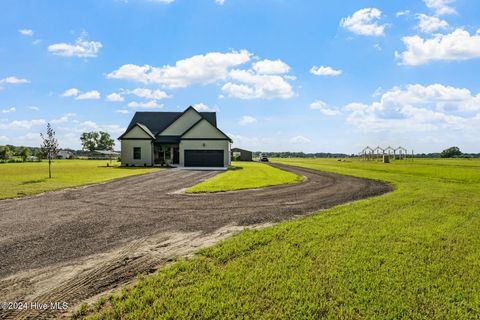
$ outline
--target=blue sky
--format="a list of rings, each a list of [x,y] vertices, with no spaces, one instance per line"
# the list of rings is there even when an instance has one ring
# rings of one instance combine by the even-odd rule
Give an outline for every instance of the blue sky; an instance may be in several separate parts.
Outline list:
[[[456,144],[465,152],[479,152],[480,120],[480,21],[480,3],[471,0],[349,1],[339,1],[233,0],[150,0],[38,1],[1,1],[0,9],[0,144],[39,146],[39,133],[51,121],[62,147],[80,148],[79,135],[84,131],[105,130],[117,138],[128,124],[135,111],[180,111],[191,105],[202,111],[217,111],[219,127],[233,138],[235,146],[262,151],[288,151],[357,153],[365,146],[404,146],[416,152],[435,152]]]

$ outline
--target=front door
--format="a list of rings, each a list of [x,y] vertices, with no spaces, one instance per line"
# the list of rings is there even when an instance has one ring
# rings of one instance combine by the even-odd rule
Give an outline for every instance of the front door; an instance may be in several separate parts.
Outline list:
[[[164,163],[164,152],[161,146],[157,145],[155,145],[154,148],[154,162],[155,164],[159,164]]]

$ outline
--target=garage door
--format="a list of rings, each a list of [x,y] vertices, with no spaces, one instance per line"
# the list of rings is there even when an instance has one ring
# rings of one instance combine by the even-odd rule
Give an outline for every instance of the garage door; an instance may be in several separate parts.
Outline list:
[[[224,167],[224,150],[184,150],[185,160],[185,167]]]

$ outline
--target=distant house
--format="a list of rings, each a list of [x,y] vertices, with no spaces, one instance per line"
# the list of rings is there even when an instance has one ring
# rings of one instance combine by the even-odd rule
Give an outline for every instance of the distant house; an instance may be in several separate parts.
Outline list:
[[[121,162],[123,166],[134,166],[169,165],[189,167],[226,167],[230,165],[230,147],[232,140],[217,127],[216,112],[199,112],[191,106],[182,112],[136,112],[125,132],[118,138],[121,142]]]
[[[107,150],[94,150],[91,156],[88,157],[88,159],[95,160],[111,160],[120,156],[120,153],[115,151]]]
[[[71,159],[75,157],[74,153],[72,151],[66,150],[60,150],[57,154],[56,158],[59,159]]]
[[[232,160],[239,161],[252,161],[252,152],[250,151],[238,148],[232,148]]]

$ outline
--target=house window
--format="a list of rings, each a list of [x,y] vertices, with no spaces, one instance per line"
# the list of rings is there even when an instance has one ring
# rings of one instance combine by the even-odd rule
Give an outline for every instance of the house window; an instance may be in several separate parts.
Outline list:
[[[134,147],[133,150],[133,159],[137,160],[141,159],[141,148],[139,147]]]

